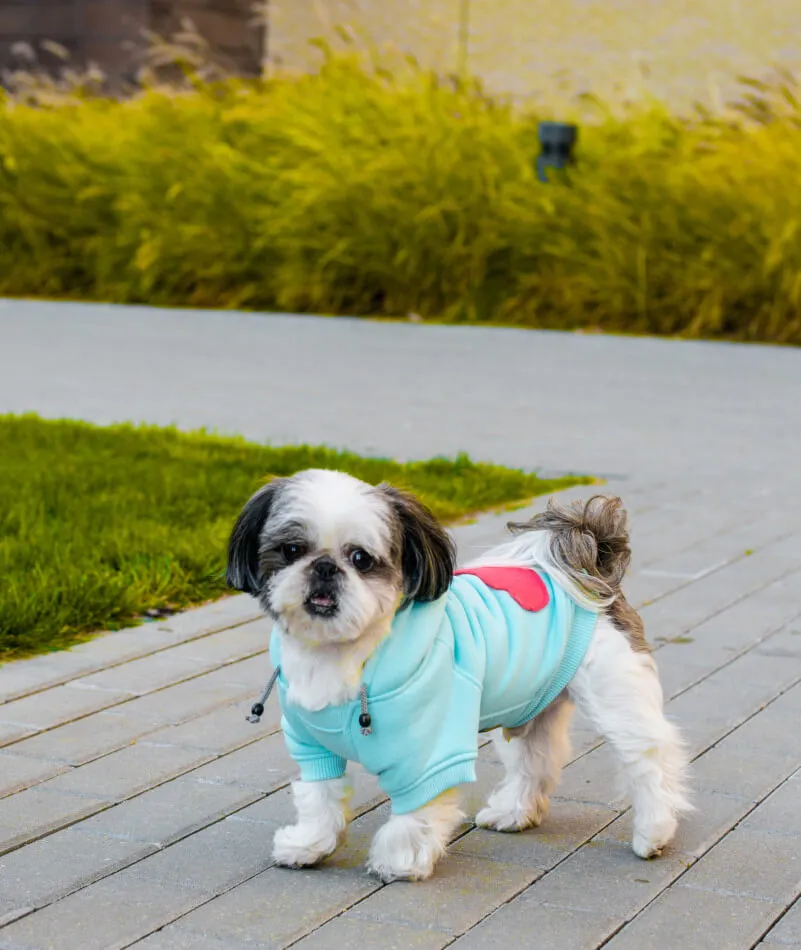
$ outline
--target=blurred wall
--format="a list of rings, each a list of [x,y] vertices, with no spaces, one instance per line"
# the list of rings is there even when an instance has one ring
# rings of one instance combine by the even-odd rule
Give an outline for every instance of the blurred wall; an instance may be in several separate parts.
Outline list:
[[[361,45],[368,43],[414,54],[421,63],[443,72],[456,72],[464,62],[494,91],[521,97],[540,94],[548,100],[588,90],[605,98],[637,97],[649,92],[682,107],[696,100],[715,105],[734,94],[737,75],[762,76],[775,64],[801,68],[801,0],[472,0],[268,0],[267,63],[273,69],[306,70],[319,64],[320,54],[309,41],[322,35],[342,47],[336,27],[347,27]],[[264,36],[254,22],[254,0],[0,0],[0,69],[11,66],[13,45],[24,42],[34,47],[44,64],[57,62],[39,43],[49,38],[64,46],[79,64],[93,60],[114,76],[132,77],[137,62],[131,47],[140,45],[143,26],[168,35],[186,15],[212,43],[216,57],[229,68],[252,76],[262,67]]]
[[[801,0],[534,0],[270,0],[269,62],[287,68],[310,68],[320,56],[308,44],[309,37],[332,34],[335,24],[347,24],[380,44],[390,42],[415,53],[423,64],[454,71],[458,62],[460,14],[467,10],[466,58],[471,70],[483,77],[491,90],[523,97],[540,92],[549,98],[558,88],[572,93],[590,91],[603,97],[640,96],[647,92],[684,106],[697,99],[711,105],[730,96],[737,87],[736,75],[761,76],[774,64],[801,68]]]

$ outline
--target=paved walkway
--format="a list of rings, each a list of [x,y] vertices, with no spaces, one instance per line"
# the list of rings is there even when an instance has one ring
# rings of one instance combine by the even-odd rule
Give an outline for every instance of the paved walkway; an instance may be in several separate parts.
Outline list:
[[[263,948],[552,948],[776,950],[801,943],[801,505],[797,503],[801,454],[801,353],[797,350],[188,312],[126,310],[0,303],[0,411],[38,410],[44,414],[202,424],[278,441],[299,439],[409,456],[461,450],[496,461],[604,473],[632,510],[636,562],[627,590],[642,610],[662,675],[670,711],[691,743],[697,813],[683,824],[674,848],[655,861],[643,863],[628,851],[629,813],[615,800],[612,758],[585,723],[575,728],[575,754],[544,826],[518,836],[499,835],[464,825],[431,883],[379,885],[361,870],[370,836],[387,809],[370,777],[356,774],[357,818],[348,845],[320,870],[293,872],[270,867],[270,835],[290,813],[288,762],[273,705],[256,728],[243,717],[265,678],[267,625],[248,598],[237,597],[157,623],[99,638],[74,650],[0,667],[0,949],[73,950],[241,950]],[[498,538],[504,518],[492,515],[455,531],[463,557]],[[482,749],[479,784],[466,797],[472,814],[497,775],[498,764]]]

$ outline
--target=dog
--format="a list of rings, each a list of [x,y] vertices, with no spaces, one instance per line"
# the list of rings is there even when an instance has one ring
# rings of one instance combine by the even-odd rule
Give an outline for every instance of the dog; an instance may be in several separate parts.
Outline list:
[[[687,761],[680,733],[664,716],[662,689],[639,616],[625,599],[620,586],[630,560],[626,513],[619,498],[601,496],[562,507],[553,502],[527,523],[509,525],[513,537],[457,572],[454,543],[430,511],[414,496],[385,484],[372,486],[336,470],[309,470],[265,484],[244,506],[229,537],[227,584],[256,597],[274,624],[270,647],[280,697],[285,740],[302,776],[292,786],[298,821],[275,832],[274,860],[283,867],[310,867],[334,852],[347,833],[349,791],[346,761],[358,761],[375,776],[392,802],[392,815],[371,842],[368,868],[383,881],[428,879],[461,820],[458,786],[474,780],[479,732],[491,731],[506,774],[475,818],[477,825],[509,833],[540,824],[570,752],[568,728],[575,703],[613,747],[633,801],[633,851],[643,859],[657,855],[673,839],[679,815],[689,809],[685,779]]]

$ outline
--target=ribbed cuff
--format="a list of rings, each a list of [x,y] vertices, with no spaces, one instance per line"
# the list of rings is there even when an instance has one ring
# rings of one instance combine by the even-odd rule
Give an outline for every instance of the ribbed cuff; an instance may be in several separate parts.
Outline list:
[[[475,756],[471,754],[466,760],[458,761],[431,775],[426,776],[412,787],[404,789],[402,793],[393,794],[390,790],[384,789],[391,798],[392,814],[405,814],[418,810],[446,791],[459,785],[476,781],[475,766]]]
[[[301,771],[301,780],[309,782],[322,781],[340,778],[345,774],[346,766],[346,759],[332,755],[319,758],[307,760],[299,763]]]

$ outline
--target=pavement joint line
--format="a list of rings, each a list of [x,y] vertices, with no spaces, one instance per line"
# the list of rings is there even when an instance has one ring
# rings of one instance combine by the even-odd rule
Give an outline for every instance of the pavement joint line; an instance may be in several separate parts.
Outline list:
[[[689,684],[679,688],[668,697],[669,701],[673,700],[705,682],[714,675],[730,666],[764,644],[773,637],[785,631],[793,624],[801,620],[801,613],[795,615],[789,620],[783,622],[771,629],[757,640],[744,649],[734,654],[724,662],[717,666],[714,670],[703,675]],[[672,641],[667,641],[660,646],[666,646]]]
[[[148,741],[147,736],[153,733],[148,731],[140,738],[126,741],[123,745],[103,752],[84,761],[77,765],[68,764],[68,769],[63,774],[67,774],[84,766],[98,761],[134,745],[156,748],[186,748],[174,743],[157,743]],[[239,751],[263,739],[280,731],[280,724],[276,726],[263,734],[258,735],[234,745],[223,753],[219,753],[219,757]],[[56,775],[47,778],[33,781],[29,784],[9,792],[0,794],[0,800],[10,797],[23,791],[41,786]],[[13,753],[35,761],[58,761],[36,756],[31,756],[17,752]],[[78,797],[93,797],[85,794],[72,792],[63,792],[62,794]],[[165,727],[159,724],[153,731],[158,731]],[[197,746],[197,751],[203,751],[203,746]],[[206,781],[205,784],[223,784]],[[155,788],[160,786],[151,786]]]
[[[691,626],[681,628],[673,635],[672,639],[685,634],[730,608],[782,580],[801,569],[801,562],[795,564],[782,573],[764,582],[760,582],[756,587],[750,588],[743,594],[730,601],[694,622]],[[691,586],[695,582],[691,581],[673,588],[669,591],[637,604],[636,609],[640,611],[657,603],[667,599]],[[742,555],[731,561],[727,562],[724,567],[704,576],[709,577],[722,571],[731,566],[749,558],[754,557],[763,549],[759,549],[752,555]],[[798,532],[792,532],[791,534],[777,541],[786,540]]]
[[[639,573],[644,576],[651,577],[671,578],[687,580],[693,582],[701,579],[713,573],[733,562],[728,560],[723,560],[709,567],[696,572],[661,571],[656,569],[642,568]]]
[[[775,919],[771,922],[755,943],[754,942],[748,950],[755,950],[770,932],[792,909],[801,903],[801,894],[799,894],[784,908],[782,913]],[[786,944],[792,950],[792,946],[797,946],[797,944]]]
[[[723,538],[734,531],[741,530],[761,523],[764,518],[763,514],[754,514],[753,516],[745,520],[735,522],[714,530],[695,539],[691,542],[682,541],[678,546],[665,548],[651,558],[642,562],[639,567],[640,573],[663,560],[691,551],[700,545],[718,538]],[[801,530],[801,526],[797,526],[796,531]]]
[[[720,736],[704,750],[691,758],[691,762],[694,762],[710,751],[743,726],[754,719],[764,711],[769,708],[783,696],[792,690],[798,688],[801,683],[801,675],[764,703],[755,711],[747,716],[736,725]],[[797,763],[787,774],[786,778],[781,781],[784,782],[799,769]]]
[[[65,675],[63,679],[49,682],[45,685],[31,687],[8,697],[0,697],[0,709],[8,703],[44,692],[57,687],[67,685],[75,680],[119,667],[138,660],[174,649],[188,643],[199,641],[219,633],[255,622],[263,618],[264,614],[260,613],[246,619],[224,624],[176,643],[172,643],[150,650],[96,667]],[[83,642],[88,643],[102,640],[106,636],[112,637],[121,631],[109,631],[99,637],[95,637]],[[138,627],[125,627],[126,632],[138,629]],[[229,664],[222,662],[220,668]],[[200,606],[188,609],[200,609]],[[218,602],[228,598],[220,598]]]
[[[151,696],[171,688],[232,667],[258,656],[270,654],[268,647],[263,650],[259,650],[213,668],[201,670],[182,677],[176,680],[150,690],[134,694],[115,703],[97,710],[86,712],[46,727],[38,729],[33,735],[44,734],[62,726],[88,718],[98,713],[118,709],[133,701],[146,696]],[[33,736],[27,735],[12,740],[3,745],[2,749],[9,749]],[[6,724],[33,727],[33,725],[0,718],[0,724]],[[69,682],[58,685],[70,686]],[[29,697],[16,697],[20,699]]]
[[[211,762],[217,761],[254,743],[258,739],[253,739],[238,747],[217,755],[211,755],[203,761],[160,782],[114,801],[106,802],[94,812],[50,829],[10,848],[0,849],[0,856],[19,850],[27,845],[38,841],[125,802],[131,801],[172,781],[185,776]],[[62,792],[58,794],[76,798],[91,799],[94,797],[85,793],[67,792]],[[288,781],[276,787],[266,795],[270,795],[292,783]],[[260,738],[265,738],[278,732],[278,726]],[[113,753],[108,753],[91,761],[97,761]],[[227,783],[219,782],[209,782],[208,784],[222,785]],[[243,789],[247,786],[235,786]],[[38,787],[44,783],[30,787]],[[202,830],[199,826],[195,831]]]

